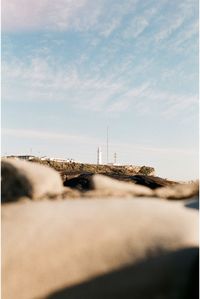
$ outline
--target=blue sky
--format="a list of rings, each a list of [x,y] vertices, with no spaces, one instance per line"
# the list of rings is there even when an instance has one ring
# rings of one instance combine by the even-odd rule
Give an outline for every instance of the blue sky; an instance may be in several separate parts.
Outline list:
[[[109,126],[110,143],[109,148],[109,161],[113,162],[113,155],[116,151],[118,163],[124,164],[147,165],[155,167],[157,175],[168,178],[184,180],[198,178],[198,0],[145,0],[141,1],[137,0],[42,0],[38,1],[12,0],[8,2],[4,0],[2,5],[2,154],[31,154],[68,158],[83,162],[96,162],[96,153],[98,145],[102,147],[104,163],[106,160],[106,127]]]

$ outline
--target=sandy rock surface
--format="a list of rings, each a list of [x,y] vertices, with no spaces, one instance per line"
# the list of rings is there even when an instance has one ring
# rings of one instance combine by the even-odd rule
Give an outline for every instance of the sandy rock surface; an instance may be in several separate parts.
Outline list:
[[[131,266],[133,270],[126,272],[122,275],[123,279],[117,278],[108,277],[108,284],[97,283],[97,288],[93,285],[86,287],[84,298],[118,298],[116,294],[121,294],[123,298],[159,298],[174,299],[174,292],[182,291],[183,286],[186,286],[196,254],[191,248],[198,246],[198,214],[197,210],[185,207],[181,202],[162,201],[154,198],[140,198],[130,199],[117,198],[108,200],[104,199],[98,200],[78,199],[74,201],[34,201],[3,204],[2,209],[2,281],[3,299],[10,299],[49,298],[82,298],[79,292],[71,293],[70,289],[78,285],[125,268]],[[60,294],[54,294],[64,289],[69,293]],[[101,289],[104,295],[97,297]],[[142,263],[141,268],[137,269],[138,263]],[[183,255],[181,250],[189,250]],[[161,257],[165,253],[167,257]],[[175,258],[173,254],[178,254]]]

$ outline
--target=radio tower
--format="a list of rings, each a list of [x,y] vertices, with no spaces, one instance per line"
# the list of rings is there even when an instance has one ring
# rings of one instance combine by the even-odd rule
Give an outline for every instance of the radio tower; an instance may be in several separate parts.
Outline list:
[[[97,154],[97,162],[98,166],[100,164],[102,164],[102,152],[100,147],[98,147]]]
[[[107,165],[109,162],[109,148],[108,150],[109,142],[109,128],[107,125]]]

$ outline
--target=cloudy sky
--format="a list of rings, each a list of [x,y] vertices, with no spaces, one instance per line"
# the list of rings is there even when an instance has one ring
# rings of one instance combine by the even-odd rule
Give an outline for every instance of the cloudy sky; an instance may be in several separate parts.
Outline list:
[[[69,0],[8,0],[2,0],[2,154],[29,154],[68,158],[84,162],[96,162],[96,151],[98,146],[102,147],[104,163],[106,160],[106,129],[109,125],[109,161],[113,162],[113,155],[116,151],[118,163],[154,166],[157,174],[163,177],[183,180],[198,178],[198,0]]]

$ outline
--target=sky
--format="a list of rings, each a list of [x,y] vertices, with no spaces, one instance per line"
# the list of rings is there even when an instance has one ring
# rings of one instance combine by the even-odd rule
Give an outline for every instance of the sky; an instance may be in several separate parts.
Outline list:
[[[109,126],[109,163],[113,162],[116,151],[118,164],[144,165],[154,167],[157,175],[165,178],[181,180],[198,179],[198,0],[75,0],[28,0],[2,0],[2,131],[1,147],[2,155],[21,154],[32,154],[38,156],[47,156],[59,158],[72,158],[80,162],[96,163],[98,145],[102,148],[103,160],[106,164],[106,133]]]

